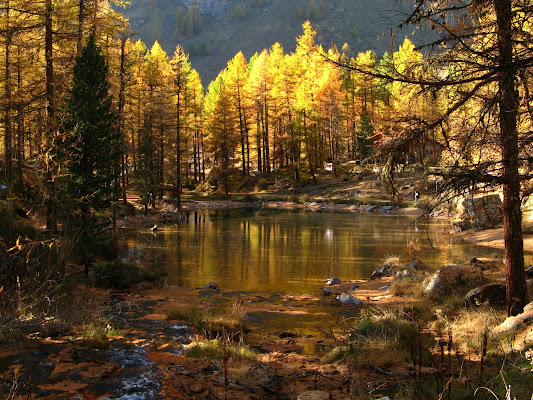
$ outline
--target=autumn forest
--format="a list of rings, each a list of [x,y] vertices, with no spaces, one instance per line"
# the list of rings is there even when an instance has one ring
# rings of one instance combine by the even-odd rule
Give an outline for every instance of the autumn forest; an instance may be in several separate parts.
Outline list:
[[[0,18],[1,168],[1,214],[4,221],[1,233],[0,287],[13,299],[22,281],[28,291],[43,290],[42,281],[35,278],[36,271],[49,277],[47,291],[51,291],[55,277],[73,258],[89,272],[95,250],[110,222],[116,228],[116,205],[127,202],[128,191],[137,193],[145,209],[163,198],[176,203],[178,210],[183,189],[215,190],[226,195],[238,189],[238,182],[248,176],[267,176],[278,170],[288,171],[296,182],[304,170],[316,183],[316,174],[327,163],[336,164],[350,160],[380,167],[382,180],[393,203],[400,198],[394,174],[408,164],[434,168],[443,182],[431,206],[442,204],[458,194],[480,190],[503,190],[509,315],[519,313],[527,302],[521,228],[521,201],[533,192],[530,183],[532,104],[531,91],[531,25],[533,12],[528,1],[495,0],[482,2],[446,1],[435,4],[421,0],[405,24],[429,26],[439,34],[434,42],[417,48],[408,38],[397,44],[392,33],[390,51],[380,55],[370,51],[354,54],[348,45],[325,47],[315,42],[317,34],[310,22],[304,23],[294,51],[289,53],[276,43],[246,59],[242,52],[229,56],[227,66],[212,83],[202,82],[179,43],[173,54],[167,54],[158,43],[145,43],[136,39],[128,22],[118,10],[128,4],[118,0],[3,0]],[[46,219],[39,234],[15,229],[17,215]]]

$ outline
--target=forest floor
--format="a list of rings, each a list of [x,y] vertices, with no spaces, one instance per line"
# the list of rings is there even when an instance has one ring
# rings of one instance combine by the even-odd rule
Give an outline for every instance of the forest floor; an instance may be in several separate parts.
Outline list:
[[[209,288],[153,287],[142,285],[124,290],[104,290],[82,285],[72,297],[72,318],[58,321],[22,334],[14,331],[0,343],[0,396],[10,399],[119,399],[123,400],[178,399],[296,399],[300,393],[312,390],[326,391],[334,399],[377,399],[385,395],[395,399],[437,398],[452,386],[451,376],[458,376],[455,387],[470,393],[480,383],[472,378],[480,369],[498,376],[499,362],[483,364],[478,356],[466,356],[450,350],[444,363],[444,350],[438,363],[423,363],[418,358],[417,351],[435,352],[442,338],[430,334],[430,342],[417,348],[386,338],[368,342],[354,336],[354,322],[382,314],[415,320],[422,314],[438,315],[440,307],[431,304],[422,296],[411,294],[401,296],[390,289],[383,289],[393,278],[385,277],[377,280],[343,282],[332,287],[332,295],[324,296],[320,287],[308,294],[231,292]],[[228,196],[191,191],[184,194],[183,209],[246,207],[303,208],[315,211],[401,213],[418,217],[424,212],[419,207],[431,196],[434,183],[431,177],[422,182],[416,177],[405,177],[399,185],[405,201],[391,205],[375,173],[348,175],[346,170],[320,176],[318,185],[306,184],[296,187],[281,180],[261,190],[241,190]],[[145,214],[133,193],[130,206],[121,208],[118,226],[125,229],[149,228],[180,216],[170,198]],[[503,246],[502,228],[480,232],[466,231],[457,234],[465,240],[496,247]],[[343,305],[334,297],[343,292],[351,294],[364,301],[362,307]],[[502,263],[499,267],[490,270],[490,280],[502,282],[505,276]],[[433,395],[420,396],[419,391],[424,381],[429,381]],[[505,309],[498,308],[491,311],[500,323],[505,317]],[[533,250],[533,235],[526,234],[525,251]],[[350,354],[349,362],[339,360],[338,352]],[[433,215],[441,218],[450,218],[449,213],[442,211]],[[427,334],[427,326],[408,342]],[[414,200],[414,192],[422,193],[417,205]],[[291,326],[301,325],[301,329],[287,328]],[[531,223],[528,215],[525,219],[527,226]]]

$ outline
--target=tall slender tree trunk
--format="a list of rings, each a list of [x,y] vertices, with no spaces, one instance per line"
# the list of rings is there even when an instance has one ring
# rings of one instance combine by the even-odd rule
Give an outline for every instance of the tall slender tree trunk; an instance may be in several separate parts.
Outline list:
[[[54,138],[56,137],[54,118],[55,120],[54,77],[53,52],[53,32],[52,15],[53,11],[52,4],[52,0],[45,0],[45,63],[46,95],[46,109],[47,113],[46,120],[46,130],[50,147],[56,146]],[[51,234],[57,233],[57,217],[56,213],[57,205],[57,188],[56,171],[53,165],[47,170],[48,192],[46,201],[47,205],[47,229],[49,229]]]
[[[264,99],[263,98],[264,108],[265,123],[264,130],[264,138],[263,140],[265,152],[264,155],[264,164],[266,168],[265,172],[271,172],[270,161],[270,155],[269,132],[269,112],[268,101],[266,95],[266,87],[264,88],[265,92]]]
[[[311,144],[312,140],[313,139],[309,136],[307,124],[307,116],[306,111],[304,108],[303,113],[304,136],[307,140],[309,145],[308,148],[308,156],[309,168],[314,184],[318,183],[317,182],[317,181],[314,168],[314,161],[313,152],[316,151],[316,147]]]
[[[153,141],[153,103],[154,99],[153,93],[154,89],[153,85],[149,85],[149,103],[150,107],[148,111],[148,145],[151,153],[153,148],[155,147]],[[149,198],[152,208],[156,207],[155,206],[155,168],[154,157],[153,153],[148,155],[149,168],[149,172],[150,192]]]
[[[21,48],[19,45],[17,48],[17,82],[18,86],[17,117],[17,158],[18,176],[20,180],[23,180],[23,172],[24,150],[25,124],[25,120],[23,100],[23,91],[22,68],[22,59]]]
[[[239,81],[237,84],[237,100],[238,104],[237,105],[238,109],[239,121],[240,136],[241,146],[242,168],[242,175],[244,176],[247,174],[246,165],[245,132],[244,116],[243,115],[241,95],[241,89]]]
[[[202,153],[202,169],[201,167],[202,174],[201,172],[202,177],[202,181],[205,181],[206,179],[205,164],[206,164],[205,160],[204,141],[203,135],[200,131],[200,145]]]
[[[512,12],[510,0],[494,0],[497,23],[497,36],[500,60],[499,88],[500,92],[499,107],[500,138],[503,160],[503,204],[507,299],[507,311],[509,316],[519,314],[527,303],[528,299],[524,268],[521,203],[520,193],[519,146],[517,123],[519,97],[515,84],[517,73],[516,67],[513,63],[512,28]]]
[[[94,8],[92,18],[91,32],[92,34],[95,38],[97,37],[96,32],[97,34],[98,18],[99,4],[99,0],[93,0],[94,2]]]
[[[159,160],[159,174],[158,178],[159,184],[159,199],[163,199],[164,195],[165,179],[164,181],[165,175],[165,171],[164,148],[164,122],[162,106],[162,98],[161,101],[159,116],[160,121],[159,122],[159,132],[160,138],[159,136],[160,141],[159,145],[160,149]]]
[[[259,102],[257,109],[256,122],[256,136],[257,158],[257,168],[260,173],[264,172],[263,171],[262,166],[262,157],[261,136],[261,119],[262,119],[261,115],[262,105],[261,106]]]
[[[178,82],[177,81],[178,90],[177,94],[176,113],[176,203],[178,210],[181,210],[181,188],[182,184],[181,175],[181,111],[180,104],[181,100],[180,75],[179,71],[177,76]],[[196,166],[195,168],[195,179],[196,177]]]
[[[5,171],[5,177],[9,197],[11,195],[13,182],[13,158],[12,117],[12,97],[11,74],[11,48],[13,32],[10,23],[10,1],[6,0],[5,16],[6,26],[4,54],[5,58],[4,73],[4,94],[5,98],[4,131]]]
[[[121,40],[120,61],[119,91],[118,114],[118,121],[117,126],[119,130],[119,136],[122,140],[123,152],[121,162],[121,184],[123,204],[127,204],[126,184],[127,166],[127,156],[125,139],[124,134],[125,119],[124,115],[125,99],[125,93],[126,81],[125,76],[126,72],[125,59],[126,59],[125,48],[127,38],[123,37]],[[80,0],[80,5],[83,1],[85,0]]]
[[[199,157],[198,134],[198,130],[195,130],[193,138],[193,177],[195,185],[198,181],[199,163]]]
[[[79,0],[78,9],[78,21],[77,44],[77,57],[81,56],[81,54],[83,47],[83,31],[84,27],[85,11],[85,1],[87,0]]]

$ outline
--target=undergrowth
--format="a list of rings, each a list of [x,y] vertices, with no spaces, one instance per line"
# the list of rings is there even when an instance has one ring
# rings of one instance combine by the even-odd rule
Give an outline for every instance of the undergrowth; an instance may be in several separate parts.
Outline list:
[[[167,314],[167,320],[181,320],[187,322],[198,331],[203,332],[204,336],[212,339],[217,337],[224,332],[229,333],[233,336],[240,338],[247,329],[244,320],[246,312],[246,308],[242,302],[235,302],[227,309],[219,313],[209,310],[202,310],[198,307],[185,305],[177,308],[171,311]]]

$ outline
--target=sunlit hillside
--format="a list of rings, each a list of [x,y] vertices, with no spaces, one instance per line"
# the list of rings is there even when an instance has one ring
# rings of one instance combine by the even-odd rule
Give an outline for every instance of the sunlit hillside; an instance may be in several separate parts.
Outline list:
[[[399,25],[411,8],[411,3],[386,0],[337,0],[333,1],[295,0],[203,0],[199,1],[183,0],[134,0],[124,13],[129,18],[135,32],[149,47],[157,39],[168,54],[172,55],[178,42],[190,54],[193,67],[199,71],[205,84],[211,81],[238,51],[242,50],[247,58],[279,41],[288,53],[296,46],[295,38],[301,34],[301,25],[308,18],[319,33],[317,40],[327,48],[334,42],[338,47],[347,42],[354,53],[371,49],[381,54],[391,48],[391,29],[396,30],[393,45],[396,50],[405,37],[410,37],[416,45],[428,42],[431,35],[429,30],[420,29],[415,33],[411,27],[399,29]],[[200,26],[195,32],[190,29],[187,33],[186,18],[193,4],[197,5],[200,15]],[[179,6],[185,18],[180,21]]]

